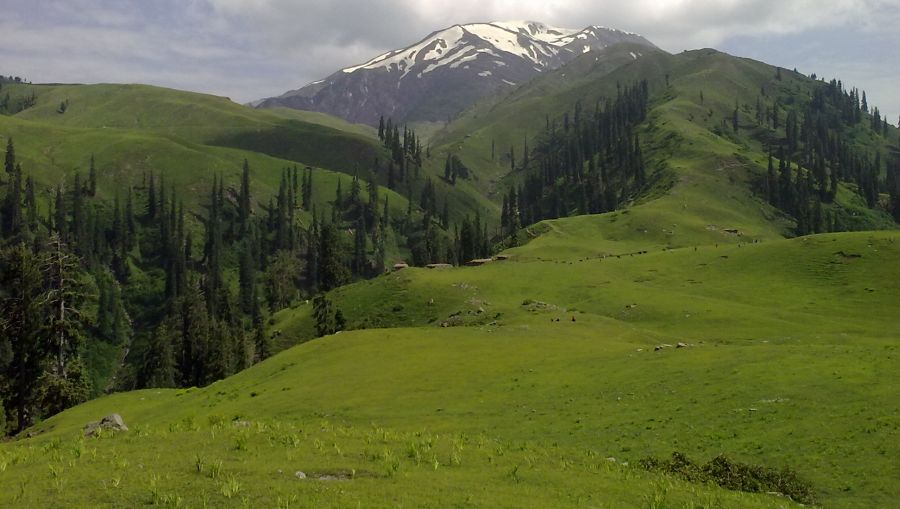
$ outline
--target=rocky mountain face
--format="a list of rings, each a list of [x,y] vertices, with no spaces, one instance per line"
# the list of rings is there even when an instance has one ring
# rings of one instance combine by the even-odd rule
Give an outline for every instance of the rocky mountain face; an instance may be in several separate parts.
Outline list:
[[[628,43],[654,47],[648,40],[636,34],[593,25],[582,30],[557,28],[536,22],[495,22],[453,26],[433,33],[418,43],[405,48],[388,52],[360,65],[343,69],[322,80],[273,98],[264,99],[253,104],[257,107],[283,107],[324,112],[358,123],[376,124],[382,115],[403,122],[428,121],[443,121],[455,115],[481,98],[506,88],[512,88],[546,71],[558,68],[580,55],[589,52],[602,52],[615,44]]]

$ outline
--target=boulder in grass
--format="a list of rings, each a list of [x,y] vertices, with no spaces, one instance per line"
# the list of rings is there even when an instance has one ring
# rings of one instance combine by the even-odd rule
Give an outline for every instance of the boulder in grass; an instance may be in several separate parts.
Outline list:
[[[117,432],[122,431],[128,431],[128,428],[120,414],[115,413],[107,416],[98,421],[93,421],[84,426],[84,437],[91,437],[96,436],[102,432],[100,430]]]

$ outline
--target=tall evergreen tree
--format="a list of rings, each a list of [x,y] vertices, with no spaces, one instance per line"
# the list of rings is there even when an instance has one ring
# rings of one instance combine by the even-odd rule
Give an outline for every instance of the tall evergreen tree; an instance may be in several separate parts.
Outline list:
[[[256,283],[256,270],[249,241],[245,240],[240,250],[239,271],[239,297],[241,309],[245,314],[251,314],[254,310],[256,293],[255,289]]]
[[[333,222],[321,226],[318,257],[319,263],[321,289],[327,291],[350,282],[350,273],[345,260],[345,253],[337,227]]]
[[[97,172],[95,164],[95,159],[93,153],[90,158],[89,177],[89,182],[88,187],[89,191],[89,195],[93,197],[96,196],[97,186]]]
[[[22,231],[24,224],[24,219],[22,213],[22,173],[21,166],[16,164],[7,187],[7,190],[2,209],[2,214],[3,226],[2,231],[5,237],[9,238],[18,236]]]
[[[241,223],[241,229],[242,233],[246,232],[246,228],[250,218],[251,212],[250,179],[250,170],[248,160],[244,159],[242,170],[239,204],[239,216]]]
[[[44,309],[41,303],[43,285],[40,267],[36,255],[21,242],[4,253],[4,263],[0,266],[3,291],[0,295],[0,334],[10,350],[10,359],[3,374],[8,383],[0,386],[3,390],[2,399],[7,408],[5,414],[16,418],[15,432],[21,432],[29,426],[38,412],[37,405],[39,382],[42,375],[46,351],[40,335]]]
[[[148,190],[147,209],[147,217],[151,220],[156,218],[157,210],[157,201],[155,184],[154,177],[152,171],[149,176]]]
[[[5,153],[5,163],[4,167],[7,174],[12,175],[15,169],[16,163],[16,159],[15,150],[12,137],[9,136]]]
[[[144,354],[139,377],[141,386],[149,388],[166,388],[175,387],[177,375],[172,333],[166,320],[162,322],[153,332]]]

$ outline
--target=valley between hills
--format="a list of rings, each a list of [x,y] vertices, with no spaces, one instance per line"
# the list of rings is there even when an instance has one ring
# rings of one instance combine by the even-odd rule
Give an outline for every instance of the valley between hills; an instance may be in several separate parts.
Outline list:
[[[609,29],[563,30],[536,23],[458,25],[277,99],[241,106],[226,98],[144,85],[64,85],[4,79],[0,91],[0,142],[7,147],[1,193],[0,379],[0,507],[596,507],[685,508],[891,507],[900,495],[900,354],[900,134],[856,87],[708,49],[671,54],[636,35]],[[362,85],[390,112],[339,101]],[[518,79],[474,81],[501,67]],[[401,104],[407,86],[415,88],[415,103]],[[86,426],[116,413],[120,423]],[[432,77],[404,84],[431,65]]]

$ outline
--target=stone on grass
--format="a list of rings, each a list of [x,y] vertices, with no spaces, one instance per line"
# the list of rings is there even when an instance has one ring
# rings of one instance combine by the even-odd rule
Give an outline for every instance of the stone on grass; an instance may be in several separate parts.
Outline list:
[[[105,417],[98,421],[93,421],[84,426],[84,436],[89,437],[97,436],[103,430],[118,432],[119,431],[128,431],[128,428],[125,424],[121,416],[116,412]]]

